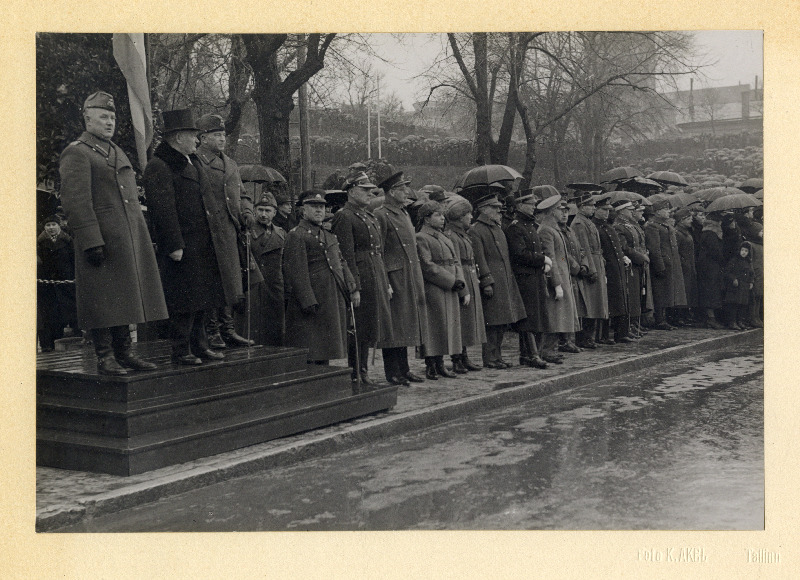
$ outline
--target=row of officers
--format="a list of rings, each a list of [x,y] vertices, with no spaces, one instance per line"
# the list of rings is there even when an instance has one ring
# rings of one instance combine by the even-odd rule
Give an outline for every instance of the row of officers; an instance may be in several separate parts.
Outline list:
[[[132,165],[112,139],[116,127],[113,96],[100,91],[87,98],[84,107],[85,132],[65,149],[60,162],[62,204],[74,236],[78,325],[91,332],[100,374],[117,375],[156,367],[133,352],[127,325],[169,318],[173,363],[190,366],[224,358],[221,347],[251,344],[234,330],[232,318],[243,316],[260,343],[308,348],[308,360],[319,363],[348,356],[356,383],[369,389],[375,380],[366,374],[370,346],[381,348],[387,382],[400,385],[425,380],[409,369],[408,349],[413,346],[425,359],[428,380],[481,369],[466,354],[467,346],[482,345],[483,365],[494,369],[511,365],[501,357],[504,332],[511,326],[520,336],[520,363],[538,367],[562,362],[560,351],[576,352],[601,342],[628,342],[639,333],[638,316],[651,307],[658,327],[667,328],[665,309],[688,304],[673,279],[680,268],[669,239],[657,260],[645,234],[632,217],[631,238],[608,222],[609,198],[587,194],[573,200],[579,211],[569,229],[566,204],[555,188],[537,187],[517,199],[515,219],[504,230],[499,197],[507,193],[502,185],[475,186],[439,201],[428,201],[416,207],[416,229],[408,212],[410,184],[399,172],[376,186],[363,172],[351,175],[345,185],[347,200],[326,225],[326,192],[312,189],[299,195],[300,222],[287,232],[274,223],[279,204],[268,190],[252,195],[243,187],[235,162],[224,154],[225,130],[221,116],[205,114],[196,125],[189,110],[164,111],[164,138],[145,168],[144,185],[154,237],[152,241],[139,206]],[[637,209],[627,202],[615,208],[619,220]],[[444,356],[451,357],[452,371],[444,366]],[[723,291],[711,309],[722,307]],[[743,276],[739,286],[753,288]],[[376,188],[383,190],[382,201],[375,197]]]

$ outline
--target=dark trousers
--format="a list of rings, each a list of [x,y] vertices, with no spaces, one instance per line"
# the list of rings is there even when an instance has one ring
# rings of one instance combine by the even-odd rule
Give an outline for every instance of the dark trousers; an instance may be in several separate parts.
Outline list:
[[[382,353],[385,375],[387,380],[397,377],[405,377],[409,370],[407,347],[393,347],[391,348],[383,348]]]
[[[578,347],[582,344],[592,343],[595,339],[596,325],[598,319],[584,318],[582,320],[582,330],[578,332],[576,338],[578,342]]]
[[[218,333],[224,337],[229,336],[235,332],[233,312],[231,306],[224,306],[208,311],[208,318],[206,326],[206,330],[207,336],[212,336]]]
[[[519,338],[520,360],[521,362],[532,359],[534,357],[539,356],[539,354],[534,336],[531,332],[519,332]]]
[[[123,355],[129,352],[131,347],[131,339],[128,325],[121,325],[108,328],[101,328],[91,329],[90,333],[97,357],[101,359],[113,354],[119,356]]]
[[[359,341],[358,355],[359,363],[359,368],[362,375],[366,375],[367,371],[369,351],[369,341]],[[355,342],[352,335],[348,335],[348,364],[355,374],[356,364],[356,353]]]
[[[558,345],[560,335],[557,333],[543,333],[542,335],[540,352],[542,356],[550,356],[554,355]]]
[[[209,349],[208,340],[206,331],[207,317],[207,311],[196,311],[189,313],[176,313],[171,316],[170,320],[172,343],[172,354],[175,356],[182,356],[193,353],[196,354]]]
[[[482,356],[484,364],[497,362],[502,359],[502,346],[504,334],[506,327],[505,325],[486,325],[487,342],[482,345]]]

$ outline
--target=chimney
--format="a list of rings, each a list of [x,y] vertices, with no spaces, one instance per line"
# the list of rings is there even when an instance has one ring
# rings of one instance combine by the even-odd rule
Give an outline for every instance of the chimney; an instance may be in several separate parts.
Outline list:
[[[751,97],[749,89],[741,92],[742,108],[742,113],[741,115],[743,120],[749,119],[750,115],[750,97]]]

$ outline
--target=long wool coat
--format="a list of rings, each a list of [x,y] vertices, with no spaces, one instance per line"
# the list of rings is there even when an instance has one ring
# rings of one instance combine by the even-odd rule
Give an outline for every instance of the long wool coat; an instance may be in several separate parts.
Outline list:
[[[631,266],[629,270],[628,285],[630,317],[639,317],[642,313],[642,297],[646,295],[643,291],[646,286],[646,274],[649,270],[649,259],[647,251],[645,232],[633,220],[624,215],[618,214],[613,224],[623,245],[623,252],[631,261]]]
[[[221,244],[219,229],[215,215],[216,203],[205,172],[196,156],[192,155],[192,161],[163,141],[157,148],[144,173],[144,184],[162,267],[161,274],[165,297],[170,314],[192,312],[223,306],[226,302],[223,270],[230,271],[230,265],[226,263],[217,250]],[[168,255],[177,249],[184,249],[181,261],[171,260]],[[238,260],[234,269],[238,273]]]
[[[587,258],[587,266],[589,273],[596,275],[596,282],[586,281],[581,297],[586,313],[586,318],[595,319],[603,319],[608,318],[608,301],[606,281],[605,262],[603,258],[599,234],[596,227],[589,218],[581,214],[576,214],[571,226]]]
[[[686,301],[680,257],[674,228],[664,218],[652,217],[644,226],[647,247],[651,261],[650,268],[653,275],[652,285],[654,304],[656,308],[686,306]]]
[[[427,342],[425,344],[425,356],[433,356],[453,354],[460,354],[462,349],[459,293],[451,289],[457,280],[464,281],[460,256],[452,242],[444,233],[424,225],[416,235],[417,246],[424,282],[428,324]],[[466,293],[466,287],[460,293],[463,297]]]
[[[586,317],[586,310],[582,296],[586,293],[585,287],[588,282],[582,277],[577,276],[582,269],[588,270],[588,259],[583,251],[579,241],[573,230],[567,224],[559,224],[566,244],[568,256],[568,261],[570,265],[570,274],[574,300],[579,318]]]
[[[703,228],[700,239],[700,245],[696,265],[698,280],[698,303],[701,308],[710,309],[722,308],[722,297],[723,289],[722,270],[725,264],[725,260],[722,241],[722,231],[718,222],[708,220]]]
[[[550,273],[553,289],[552,294],[548,291],[544,304],[546,323],[545,332],[552,333],[572,333],[580,330],[577,308],[571,287],[570,260],[566,241],[559,225],[553,216],[545,215],[542,219],[538,232],[542,245],[544,254],[552,260],[552,268]],[[560,285],[563,291],[563,298],[556,300],[554,289]]]
[[[697,278],[695,260],[695,251],[692,233],[689,227],[677,226],[675,230],[682,270],[686,297],[688,306],[692,308],[697,308],[698,304]]]
[[[629,316],[628,271],[624,264],[623,257],[623,246],[616,230],[607,220],[593,219],[600,238],[606,269],[609,317]]]
[[[231,305],[243,296],[243,287],[247,283],[243,280],[242,269],[247,262],[243,259],[246,252],[241,246],[239,238],[245,213],[253,216],[253,203],[249,193],[243,188],[237,164],[229,157],[223,153],[215,154],[200,147],[197,152],[197,156],[208,177],[215,200],[215,217],[219,230],[217,251],[226,266],[222,272],[226,298]],[[256,268],[250,268],[250,285],[254,286],[262,281],[261,272]]]
[[[350,293],[355,290],[355,282],[347,265],[342,257],[336,236],[303,218],[298,225],[287,234],[284,254],[283,273],[286,284],[287,311],[286,316],[286,343],[291,346],[309,348],[308,360],[326,360],[344,358],[347,352],[347,303]],[[316,304],[319,308],[315,314],[307,314],[302,311]]]
[[[472,243],[477,265],[480,286],[481,290],[487,286],[493,286],[493,297],[487,298],[481,291],[481,298],[485,323],[489,326],[496,326],[516,323],[526,317],[525,305],[519,291],[509,260],[509,252],[506,238],[500,226],[492,222],[483,215],[480,215],[470,229],[468,233]]]
[[[533,218],[519,212],[506,230],[511,266],[524,303],[527,317],[523,320],[517,323],[516,330],[520,332],[543,332],[547,328],[543,303],[547,292],[544,270],[545,258],[543,247],[537,231],[538,225]]]
[[[486,342],[486,336],[482,305],[480,298],[480,287],[474,253],[471,242],[465,230],[458,223],[448,223],[445,233],[452,242],[460,258],[466,289],[462,294],[469,293],[471,297],[469,304],[461,307],[460,313],[461,319],[461,336],[462,346],[468,346],[479,345]]]
[[[61,200],[73,234],[76,253],[75,265],[76,295],[79,325],[84,329],[101,328],[165,319],[168,315],[151,238],[140,207],[133,169],[125,153],[116,145],[85,132],[64,150],[60,158]],[[105,260],[100,266],[93,266],[86,259],[84,250],[104,246]]]
[[[750,244],[747,244],[750,252],[746,258],[737,255],[729,260],[723,270],[724,290],[723,303],[728,304],[735,304],[744,306],[748,304],[750,300],[751,292],[750,286],[754,281],[754,273],[751,260],[752,254],[752,248],[749,248]],[[737,281],[737,286],[733,284],[734,280]]]
[[[390,304],[392,327],[391,336],[381,338],[377,345],[381,348],[395,348],[421,345],[424,341],[428,326],[426,316],[424,283],[417,250],[414,229],[407,212],[391,196],[386,196],[384,204],[373,212],[381,227],[381,233],[383,237],[384,261],[389,282],[393,290],[393,295]]]
[[[389,305],[389,283],[383,259],[383,242],[379,223],[372,213],[349,202],[333,216],[332,231],[337,237],[342,254],[355,280],[356,286],[360,293],[360,306],[354,310],[359,341],[373,345],[384,337],[392,337],[392,323]]]
[[[256,286],[252,301],[252,321],[253,329],[252,338],[259,343],[271,346],[281,346],[284,340],[285,324],[284,291],[284,282],[282,270],[283,254],[285,245],[286,231],[274,224],[268,229],[260,223],[255,223],[252,233],[251,251],[264,280]]]

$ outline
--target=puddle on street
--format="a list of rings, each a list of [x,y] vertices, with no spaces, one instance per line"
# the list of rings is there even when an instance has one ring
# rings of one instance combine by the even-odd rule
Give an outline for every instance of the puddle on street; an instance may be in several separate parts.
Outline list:
[[[69,531],[230,530],[529,529],[763,529],[764,510],[763,423],[763,357],[750,347],[700,355],[593,385],[453,421],[415,433],[384,438],[357,449],[221,483],[74,526]]]

